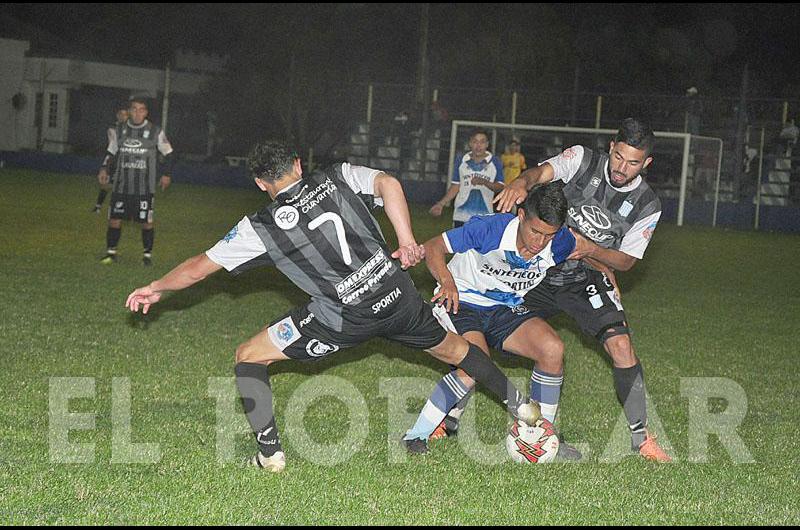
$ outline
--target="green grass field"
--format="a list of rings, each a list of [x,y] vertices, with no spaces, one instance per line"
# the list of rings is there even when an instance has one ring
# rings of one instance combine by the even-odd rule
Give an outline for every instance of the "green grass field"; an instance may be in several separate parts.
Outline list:
[[[794,280],[800,259],[800,237],[660,225],[644,261],[620,277],[635,344],[646,370],[652,424],[673,449],[674,465],[656,465],[633,458],[606,458],[621,414],[606,356],[565,318],[553,322],[566,344],[566,369],[559,423],[567,438],[589,449],[585,464],[485,465],[473,458],[475,446],[455,439],[433,443],[431,454],[397,463],[397,441],[407,423],[390,420],[392,402],[379,392],[382,378],[422,378],[421,390],[404,407],[412,416],[446,367],[426,355],[378,339],[315,364],[283,363],[272,370],[278,421],[289,463],[285,474],[272,476],[241,464],[256,449],[249,433],[236,431],[232,460],[221,462],[217,455],[217,402],[209,395],[209,378],[232,378],[234,349],[273,318],[307,298],[272,268],[253,271],[235,279],[221,272],[194,288],[167,296],[146,319],[125,312],[126,294],[211,245],[264,200],[257,192],[177,185],[156,198],[155,268],[143,269],[138,227],[124,226],[119,265],[100,266],[105,242],[105,217],[88,213],[97,191],[93,178],[0,170],[1,333],[0,408],[0,523],[71,524],[180,523],[315,524],[513,524],[532,526],[575,523],[614,524],[792,524],[800,519],[800,451],[796,331],[800,320],[800,290]],[[755,462],[737,464],[717,437],[710,436],[706,463],[692,462],[690,402],[681,394],[681,382],[714,388],[708,381],[687,378],[726,378],[745,390],[748,409],[737,431]],[[95,429],[70,431],[69,444],[94,444],[93,463],[60,463],[49,389],[63,377],[93,378],[94,396],[70,400],[69,411],[95,415]],[[364,442],[329,454],[343,463],[325,466],[326,453],[301,450],[298,437],[287,431],[285,410],[290,399],[314,399],[299,419],[310,439],[323,446],[341,443],[348,428],[367,432]],[[368,417],[349,418],[343,400],[314,397],[316,385],[295,389],[319,375],[341,377],[364,397]],[[483,445],[503,442],[507,419],[502,407],[482,393],[472,414]],[[157,463],[115,463],[112,438],[159,445]],[[131,418],[130,437],[112,416],[114,378],[129,378]],[[422,209],[413,209],[417,237],[423,241],[446,227],[448,220],[431,220]],[[494,355],[509,374],[527,381],[530,364]],[[238,403],[228,400],[233,414],[222,419],[240,430],[247,427]],[[430,294],[434,283],[423,266],[412,272],[420,290]],[[712,398],[710,412],[720,413],[731,403]]]

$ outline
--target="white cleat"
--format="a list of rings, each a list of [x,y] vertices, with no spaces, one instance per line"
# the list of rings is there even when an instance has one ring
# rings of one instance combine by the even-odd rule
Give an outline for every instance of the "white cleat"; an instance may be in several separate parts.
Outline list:
[[[528,425],[534,425],[541,416],[541,411],[539,405],[536,401],[531,400],[529,402],[521,404],[517,409],[515,415],[517,419]]]
[[[280,473],[286,468],[286,460],[284,452],[279,451],[270,457],[266,457],[260,452],[251,458],[250,463],[253,466],[267,470],[274,473]]]

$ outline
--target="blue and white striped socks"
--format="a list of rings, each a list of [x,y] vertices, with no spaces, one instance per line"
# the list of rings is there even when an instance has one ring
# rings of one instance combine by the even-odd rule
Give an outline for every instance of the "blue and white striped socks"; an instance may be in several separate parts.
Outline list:
[[[447,414],[469,391],[456,375],[456,371],[452,371],[442,378],[436,386],[431,396],[427,401],[414,425],[406,434],[404,439],[409,440],[420,438],[427,440],[431,434],[441,422]]]
[[[530,387],[530,398],[540,403],[542,416],[554,424],[560,398],[561,386],[563,382],[563,372],[560,374],[549,374],[534,367],[531,378]]]

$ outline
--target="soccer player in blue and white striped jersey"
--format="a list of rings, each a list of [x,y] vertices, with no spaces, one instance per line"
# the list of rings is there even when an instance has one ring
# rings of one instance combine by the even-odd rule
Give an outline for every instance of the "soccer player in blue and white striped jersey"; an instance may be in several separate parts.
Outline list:
[[[531,381],[531,398],[539,402],[543,417],[554,422],[563,376],[563,344],[553,329],[542,319],[522,305],[525,295],[544,279],[548,269],[564,262],[575,249],[575,238],[563,224],[566,217],[567,203],[560,184],[543,185],[531,192],[516,214],[500,214],[474,217],[463,226],[446,232],[426,243],[426,263],[439,283],[433,299],[440,304],[435,313],[445,327],[462,335],[471,343],[479,347],[488,355],[490,348],[534,359],[535,365]],[[474,387],[474,381],[462,371],[455,369],[440,381],[411,430],[405,435],[406,447],[412,452],[426,452],[426,441],[455,406]],[[445,260],[446,254],[456,254],[448,265]]]

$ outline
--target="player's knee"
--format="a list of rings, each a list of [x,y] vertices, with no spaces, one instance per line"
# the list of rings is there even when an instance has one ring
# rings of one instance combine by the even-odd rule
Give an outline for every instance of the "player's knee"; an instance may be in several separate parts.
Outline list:
[[[542,342],[539,347],[537,363],[543,367],[546,365],[551,373],[555,373],[561,370],[563,366],[564,351],[565,349],[563,341],[558,336],[551,336]]]
[[[623,368],[634,366],[638,361],[635,355],[632,343],[628,334],[609,336],[604,343],[605,349],[612,358],[615,366]]]

